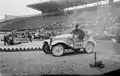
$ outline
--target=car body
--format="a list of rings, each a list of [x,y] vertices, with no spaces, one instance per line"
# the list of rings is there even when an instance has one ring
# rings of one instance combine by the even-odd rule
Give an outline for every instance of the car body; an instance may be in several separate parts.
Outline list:
[[[54,56],[62,56],[63,55],[65,50],[67,49],[71,49],[77,52],[84,51],[88,53],[91,53],[95,51],[96,42],[93,37],[89,34],[86,34],[84,38],[85,39],[78,41],[80,40],[76,41],[75,39],[73,35],[74,34],[61,34],[63,35],[58,35],[54,37],[51,37],[49,40],[45,40],[43,46],[43,51],[47,54],[53,53],[51,54]],[[56,51],[59,50],[61,51]],[[60,50],[61,49],[63,50]]]

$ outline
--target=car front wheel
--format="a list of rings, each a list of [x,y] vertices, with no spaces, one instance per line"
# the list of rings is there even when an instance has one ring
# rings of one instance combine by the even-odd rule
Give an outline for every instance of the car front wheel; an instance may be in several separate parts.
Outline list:
[[[53,46],[51,51],[53,56],[58,57],[63,55],[64,54],[64,50],[65,50],[63,45],[62,44],[58,44]]]
[[[43,48],[44,53],[49,54],[51,53],[50,48],[51,47],[47,44],[45,44],[44,43]]]

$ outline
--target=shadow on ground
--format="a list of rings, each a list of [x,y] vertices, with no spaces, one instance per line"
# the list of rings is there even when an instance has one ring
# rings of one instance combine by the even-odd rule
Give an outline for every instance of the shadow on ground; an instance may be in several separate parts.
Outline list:
[[[119,69],[106,73],[104,73],[104,76],[116,75],[120,75],[120,69]]]
[[[84,52],[71,52],[67,53],[64,53],[63,57],[64,56],[69,56],[81,54],[87,54]]]

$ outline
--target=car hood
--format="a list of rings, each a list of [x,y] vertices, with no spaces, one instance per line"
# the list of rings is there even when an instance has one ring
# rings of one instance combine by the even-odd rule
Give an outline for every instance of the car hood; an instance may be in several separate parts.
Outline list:
[[[55,39],[62,38],[72,38],[72,34],[61,34],[63,35],[59,35],[54,37]]]

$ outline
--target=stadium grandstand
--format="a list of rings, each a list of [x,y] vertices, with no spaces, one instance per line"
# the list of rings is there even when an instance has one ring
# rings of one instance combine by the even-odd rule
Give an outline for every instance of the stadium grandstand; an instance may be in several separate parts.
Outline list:
[[[1,25],[0,29],[4,30],[3,29],[18,28],[35,28],[35,27],[37,28],[44,24],[44,25],[54,23],[56,20],[61,22],[67,20],[67,17],[69,16],[62,17],[64,16],[64,12],[62,10],[65,8],[67,8],[71,6],[82,5],[80,4],[90,3],[94,1],[94,2],[97,0],[85,0],[87,1],[83,0],[73,0],[75,1],[71,0],[52,0],[54,1],[49,1],[44,3],[30,4],[26,7],[29,7],[43,12],[41,16],[41,14],[30,17],[18,17],[10,19],[5,20],[1,22],[0,23],[0,27]]]
[[[120,6],[119,7],[119,2],[115,1],[118,3],[114,3],[114,0],[54,0],[50,1],[42,3],[30,4],[26,6],[29,8],[35,9],[42,12],[42,14],[38,14],[33,16],[23,17],[18,17],[6,20],[0,22],[0,30],[15,29],[33,29],[49,27],[51,25],[53,25],[57,23],[55,22],[59,22],[59,24],[63,27],[61,28],[66,28],[66,29],[77,23],[81,25],[86,25],[84,26],[89,28],[92,27],[95,27],[91,29],[99,31],[96,28],[100,27],[102,29],[102,27],[101,27],[104,23],[105,26],[105,24],[109,25],[111,24],[111,26],[115,24],[115,22],[111,23],[112,18],[113,19],[116,19],[116,22],[118,22],[119,21],[120,11],[118,11]],[[101,5],[99,6],[91,7],[80,9],[79,9],[80,7],[79,6],[92,3],[98,2],[100,1],[109,1],[110,4]],[[78,10],[71,10],[65,11],[65,9],[71,9],[73,6],[73,9],[76,9],[76,6],[79,7]],[[108,21],[103,21],[104,18],[108,18]],[[108,16],[108,12],[109,13],[113,14],[110,16]],[[97,22],[98,20],[98,18],[100,18],[99,22]],[[101,26],[96,26],[94,25],[101,25]],[[105,13],[104,15],[102,14]],[[100,21],[101,19],[101,23]],[[99,17],[100,16],[102,17]],[[117,23],[118,24],[120,23]]]

